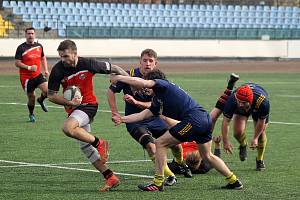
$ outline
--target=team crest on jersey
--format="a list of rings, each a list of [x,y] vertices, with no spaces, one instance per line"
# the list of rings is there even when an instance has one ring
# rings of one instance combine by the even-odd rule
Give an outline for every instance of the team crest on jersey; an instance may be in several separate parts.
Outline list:
[[[85,74],[80,74],[79,78],[80,80],[84,80],[86,78]]]

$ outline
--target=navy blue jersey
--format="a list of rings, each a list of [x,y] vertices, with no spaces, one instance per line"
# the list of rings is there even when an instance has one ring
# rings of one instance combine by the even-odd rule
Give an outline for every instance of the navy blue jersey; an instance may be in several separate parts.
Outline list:
[[[155,115],[163,114],[168,117],[181,121],[187,117],[191,117],[188,115],[194,111],[198,110],[206,112],[203,107],[199,105],[196,101],[192,99],[190,95],[188,94],[182,89],[173,83],[166,80],[155,79],[155,86],[152,88],[155,94],[152,103],[151,107],[149,108],[151,112]]]
[[[111,85],[110,88],[114,93],[120,93],[123,89],[123,92],[124,94],[128,94],[132,96],[137,100],[143,102],[149,102],[152,100],[152,96],[147,95],[142,92],[133,92],[131,89],[130,85],[127,84],[119,81],[115,86]],[[125,102],[125,115],[129,115],[134,113],[138,113],[142,111],[144,109],[139,108],[136,106],[127,102]],[[136,69],[131,69],[128,73],[130,76],[142,78],[143,76],[140,71],[139,68],[134,68]]]
[[[260,86],[256,84],[252,83],[247,83],[247,85],[249,85],[253,92],[253,102],[248,112],[242,111],[238,109],[237,101],[235,97],[235,93],[236,91],[233,92],[226,103],[224,108],[223,115],[231,119],[233,116],[233,114],[239,114],[247,117],[251,114],[256,118],[263,119],[267,119],[269,115],[270,109],[270,107],[268,95],[266,91]]]

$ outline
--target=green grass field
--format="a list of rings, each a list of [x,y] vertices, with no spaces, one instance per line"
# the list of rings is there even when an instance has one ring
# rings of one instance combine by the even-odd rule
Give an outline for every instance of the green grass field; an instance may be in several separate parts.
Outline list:
[[[77,142],[65,136],[61,131],[61,127],[66,115],[63,109],[48,102],[50,113],[43,113],[40,108],[36,107],[37,123],[29,123],[26,104],[26,98],[22,90],[17,75],[0,75],[0,123],[1,129],[0,136],[0,199],[14,199],[18,200],[29,199],[60,199],[164,199],[300,199],[300,155],[299,136],[300,120],[299,116],[300,110],[300,74],[251,74],[240,74],[241,78],[239,84],[248,81],[252,81],[260,84],[269,92],[271,104],[271,122],[267,130],[268,138],[268,145],[265,157],[267,170],[263,172],[255,172],[255,161],[256,151],[249,150],[246,162],[240,162],[238,156],[237,142],[230,137],[235,149],[233,156],[222,154],[222,158],[240,178],[244,184],[244,189],[240,191],[229,191],[221,190],[220,187],[225,184],[224,178],[214,170],[204,175],[195,175],[191,180],[178,175],[178,185],[166,188],[164,192],[142,192],[137,189],[137,185],[152,180],[146,176],[152,176],[154,172],[153,164],[149,161],[142,148],[129,136],[124,126],[114,126],[110,119],[109,109],[106,98],[106,92],[108,85],[108,77],[100,75],[95,77],[95,88],[100,104],[100,109],[92,126],[94,134],[110,141],[110,168],[120,173],[121,185],[113,191],[106,193],[98,193],[97,189],[103,185],[103,177],[95,171],[79,150]],[[224,89],[228,74],[219,73],[217,74],[169,75],[169,79],[179,85],[187,91],[202,105],[208,110],[212,109],[217,99]],[[252,122],[249,122],[247,129],[248,139],[252,138]],[[119,110],[123,112],[123,103],[119,94]],[[215,135],[220,134],[220,119],[215,130]]]

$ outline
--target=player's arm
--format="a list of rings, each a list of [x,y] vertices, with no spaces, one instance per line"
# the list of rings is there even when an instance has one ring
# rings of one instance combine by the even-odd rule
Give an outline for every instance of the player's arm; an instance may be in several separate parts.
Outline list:
[[[132,86],[139,89],[146,88],[151,88],[155,85],[155,81],[151,80],[145,80],[141,78],[135,77],[126,76],[118,75],[111,75],[110,79],[113,84],[117,83],[119,81],[123,82]]]
[[[229,130],[229,126],[231,119],[223,115],[223,119],[221,127],[222,137],[223,139],[224,149],[226,153],[231,153],[232,155],[232,146],[229,140],[229,135],[228,137]]]
[[[149,118],[153,116],[153,113],[148,109],[146,109],[144,110],[139,113],[137,113],[121,117],[121,123],[132,123],[136,122]]]
[[[116,65],[111,65],[111,73],[117,74],[118,75],[129,76],[127,72],[123,69],[120,67]]]
[[[258,139],[259,137],[265,129],[266,125],[265,124],[265,120],[267,119],[258,119],[256,123],[255,122],[254,132],[253,139],[252,139],[250,148],[255,149],[258,145]]]
[[[47,78],[49,75],[48,67],[47,62],[46,56],[43,56],[41,59],[41,63],[44,70],[44,73]]]
[[[51,102],[59,105],[68,106],[75,106],[75,103],[73,101],[69,101],[62,96],[60,95],[58,95],[58,91],[53,91],[55,90],[48,89],[48,98],[50,102],[51,100]]]
[[[151,105],[151,101],[149,102],[144,102],[136,100],[134,97],[128,94],[126,94],[123,96],[123,100],[131,104],[132,104],[141,109],[146,109],[150,107]]]
[[[21,60],[16,59],[15,61],[15,65],[17,68],[24,69],[31,71],[36,71],[37,67],[36,65],[32,65],[32,66],[24,64]]]
[[[117,120],[121,117],[118,111],[118,110],[116,102],[116,98],[115,94],[110,87],[107,92],[108,104],[109,104],[112,115],[112,121],[115,123],[117,123]]]

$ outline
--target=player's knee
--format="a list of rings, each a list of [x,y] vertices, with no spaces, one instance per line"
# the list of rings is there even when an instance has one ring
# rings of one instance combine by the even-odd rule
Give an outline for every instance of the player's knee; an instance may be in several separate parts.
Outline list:
[[[142,136],[139,141],[140,141],[140,144],[146,149],[151,149],[149,150],[153,151],[153,147],[156,146],[151,144],[154,144],[154,139],[151,135],[147,134],[146,134]]]
[[[74,135],[74,131],[75,129],[67,123],[65,123],[62,128],[63,133],[68,136],[71,137],[75,136]]]

